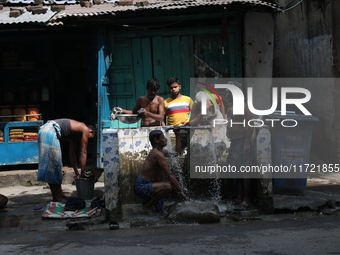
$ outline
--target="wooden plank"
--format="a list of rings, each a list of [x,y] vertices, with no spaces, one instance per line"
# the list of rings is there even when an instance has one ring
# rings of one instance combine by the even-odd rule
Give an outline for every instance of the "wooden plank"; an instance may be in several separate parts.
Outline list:
[[[228,33],[228,40],[229,58],[229,74],[231,78],[237,77],[236,66],[236,55],[235,34],[233,33]]]
[[[181,52],[180,37],[178,36],[172,36],[171,39],[171,48],[172,50],[171,61],[173,73],[170,75],[176,77],[180,80],[180,84],[182,82],[182,78],[181,61]]]
[[[126,67],[132,67],[132,62],[131,41],[128,39],[120,38],[115,40],[114,49],[115,47],[113,58],[113,65],[115,68],[110,70],[111,72],[111,83],[114,86],[110,86],[110,92],[112,100],[111,106],[119,106],[125,109],[132,109],[135,104],[136,99],[135,101],[134,97],[115,97],[115,94],[119,94],[129,92],[134,92],[134,78],[133,69],[129,69]]]
[[[190,37],[188,36],[182,36],[181,39],[181,67],[182,73],[181,77],[182,89],[182,94],[189,95],[190,95],[190,78],[193,77],[192,75],[194,67],[193,64],[194,63],[193,50],[190,49]]]
[[[124,92],[116,93],[112,95],[107,96],[112,99],[122,97],[130,98],[133,97],[134,93],[132,91],[130,92]]]
[[[133,82],[134,81],[134,77],[132,75],[131,71],[129,72],[116,72],[112,73],[111,77],[113,78],[113,84],[128,84]]]
[[[173,58],[174,58],[176,54],[173,49],[171,43],[171,37],[163,37],[163,45],[164,51],[163,51],[164,67],[164,80],[161,81],[161,87],[162,95],[165,99],[169,97],[170,95],[168,87],[166,81],[169,77],[173,76],[177,76],[174,74],[173,67]]]
[[[163,49],[163,41],[161,36],[157,36],[152,38],[152,42],[153,60],[153,74],[154,78],[156,78],[160,81],[164,80],[165,79],[164,68]],[[160,89],[160,91],[164,91],[164,86],[163,84],[163,88]]]
[[[243,77],[243,70],[242,65],[243,67],[242,56],[242,47],[241,34],[241,30],[240,28],[238,29],[234,29],[235,31],[235,38],[236,50],[235,48],[236,54],[236,77]]]
[[[142,38],[141,41],[142,49],[143,69],[143,75],[142,86],[139,91],[140,95],[146,95],[146,84],[149,79],[153,78],[152,56],[151,52],[152,52],[151,46],[151,42],[150,38]]]
[[[135,88],[134,86],[135,95],[134,99],[136,103],[138,98],[139,97],[145,94],[144,84],[144,75],[143,68],[144,70],[142,51],[143,51],[140,38],[136,38],[131,40],[132,42],[132,57],[133,67],[135,78]]]
[[[123,66],[124,66],[128,65],[133,66],[132,61],[132,57],[131,40],[127,39],[124,44],[121,44],[125,46],[117,50],[122,50],[122,57],[121,62]],[[129,81],[127,79],[125,82],[121,83],[122,90],[118,92],[129,92],[134,94],[135,91],[134,86],[134,79]],[[125,104],[125,109],[129,110],[133,108],[137,100],[133,97],[128,98],[124,97],[126,98],[118,98],[117,102],[123,101]],[[132,68],[130,71],[132,74],[132,78],[134,76]]]
[[[153,74],[152,65],[151,44],[151,40],[148,38],[141,38],[142,48],[143,63],[144,69],[145,76],[144,74],[145,81],[144,85],[147,83],[145,82],[151,78],[152,78]]]
[[[229,75],[231,78],[242,77],[243,73],[242,62],[242,51],[241,36],[241,32],[239,24],[238,26],[228,27],[228,42],[227,47],[229,48],[225,48],[226,53],[228,58],[229,71]]]

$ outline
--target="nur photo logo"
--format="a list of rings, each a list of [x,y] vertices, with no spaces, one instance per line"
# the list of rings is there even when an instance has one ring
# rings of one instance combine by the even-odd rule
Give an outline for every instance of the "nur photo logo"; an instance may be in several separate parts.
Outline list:
[[[271,98],[271,106],[267,109],[257,109],[254,107],[253,92],[253,87],[247,87],[247,104],[250,112],[255,116],[265,116],[277,113],[278,101],[279,97],[278,92],[280,88],[280,95],[281,109],[279,112],[281,116],[287,116],[287,105],[292,105],[301,111],[303,115],[308,116],[312,115],[307,109],[304,104],[310,101],[311,97],[311,92],[307,89],[299,87],[272,87]],[[216,83],[212,85],[200,82],[196,82],[206,87],[199,90],[206,92],[202,94],[201,114],[206,116],[207,112],[206,104],[208,100],[212,101],[217,106],[216,96],[220,104],[222,104],[222,98],[216,89],[225,90],[232,95],[233,100],[232,101],[233,115],[244,115],[244,109],[245,97],[243,92],[237,85],[230,83]],[[281,119],[283,118],[277,119],[274,118],[264,119],[257,118],[246,121],[244,118],[243,122],[234,122],[230,121],[229,125],[240,125],[254,127],[262,127],[267,121],[272,128],[276,122],[280,122],[281,125],[285,127],[294,127],[298,124],[297,120],[291,118]],[[214,126],[217,124],[227,124],[229,120],[223,119],[214,119]],[[301,96],[300,98],[289,98],[290,93]]]

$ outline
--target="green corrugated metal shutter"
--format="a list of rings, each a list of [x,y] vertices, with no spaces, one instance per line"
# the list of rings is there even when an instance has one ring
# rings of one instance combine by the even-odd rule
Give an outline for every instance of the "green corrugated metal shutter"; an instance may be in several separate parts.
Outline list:
[[[186,95],[190,95],[190,78],[199,76],[199,69],[203,67],[205,77],[213,77],[217,74],[221,77],[242,77],[242,62],[241,35],[240,30],[235,27],[228,27],[228,42],[223,42],[220,28],[206,29],[199,29],[178,35],[172,35],[168,32],[159,32],[157,36],[151,33],[149,37],[146,32],[138,38],[138,33],[121,33],[115,34],[113,64],[111,70],[110,95],[111,93],[111,107],[118,106],[131,110],[139,97],[146,94],[146,83],[148,79],[153,78],[159,79],[161,84],[159,95],[165,98],[169,97],[168,89],[166,83],[166,79],[171,76],[178,77],[182,86],[182,94]]]

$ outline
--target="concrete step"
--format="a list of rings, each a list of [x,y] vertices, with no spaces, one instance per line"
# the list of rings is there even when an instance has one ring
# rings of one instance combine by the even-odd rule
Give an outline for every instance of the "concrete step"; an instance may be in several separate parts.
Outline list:
[[[38,186],[42,185],[46,185],[46,183],[37,181],[37,175],[38,171],[37,167],[30,169],[32,166],[27,166],[28,169],[23,170],[22,169],[18,170],[2,170],[6,169],[3,165],[0,171],[0,188],[8,187],[13,186],[32,186],[36,185]],[[63,184],[72,184],[74,180],[74,172],[72,168],[66,166],[62,168],[63,174]],[[104,178],[102,174],[102,171],[98,169],[94,172],[96,179],[100,182],[104,182]],[[8,167],[8,169],[12,169],[15,167]]]
[[[41,186],[46,185],[46,183],[37,181],[37,176],[38,170],[36,169],[31,169],[27,170],[16,170],[4,171],[0,171],[0,188],[8,187],[13,186],[32,186],[36,185],[38,186],[43,185]],[[74,171],[71,169],[67,167],[63,167],[63,173],[64,177],[63,180],[63,184],[72,184],[72,183],[74,179]]]

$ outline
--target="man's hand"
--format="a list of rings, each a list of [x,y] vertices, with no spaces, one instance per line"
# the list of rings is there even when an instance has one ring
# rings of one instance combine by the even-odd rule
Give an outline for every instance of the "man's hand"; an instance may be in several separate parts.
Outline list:
[[[85,173],[85,170],[83,174],[84,178],[88,178],[93,176],[93,173],[90,171],[86,171]]]
[[[75,174],[74,178],[75,177],[76,178],[80,178],[81,174],[80,175],[78,169],[73,169]]]
[[[183,191],[181,192],[180,193],[184,200],[189,201],[190,199],[185,195]]]
[[[146,112],[147,111],[143,108],[140,108],[137,112],[138,116],[145,116]]]
[[[179,134],[180,132],[180,126],[176,125],[176,127],[175,125],[173,130],[175,134]]]

